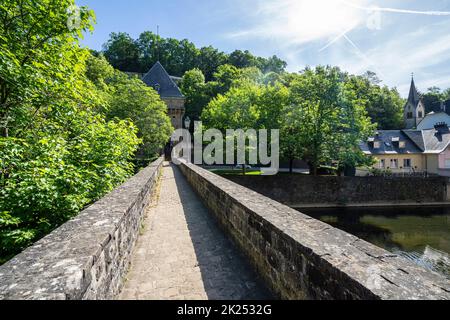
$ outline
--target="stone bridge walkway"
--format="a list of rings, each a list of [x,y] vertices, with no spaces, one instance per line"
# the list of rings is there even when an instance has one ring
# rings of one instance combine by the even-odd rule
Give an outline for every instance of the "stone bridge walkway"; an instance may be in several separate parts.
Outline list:
[[[193,300],[210,299],[270,299],[271,295],[261,282],[248,264],[231,242],[218,227],[212,217],[191,188],[177,167],[165,163],[159,193],[148,210],[144,229],[138,241],[132,261],[132,265],[122,292],[120,299],[148,299],[152,300],[165,299],[189,299]]]

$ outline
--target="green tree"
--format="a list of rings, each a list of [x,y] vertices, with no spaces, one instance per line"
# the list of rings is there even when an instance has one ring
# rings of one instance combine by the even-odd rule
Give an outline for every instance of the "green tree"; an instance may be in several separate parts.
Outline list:
[[[158,94],[154,89],[147,86],[139,79],[135,77],[130,77],[123,73],[112,68],[103,57],[98,57],[90,56],[87,65],[86,73],[91,81],[95,83],[103,96],[103,106],[101,109],[106,115],[108,119],[118,118],[131,120],[139,129],[138,136],[142,138],[143,144],[140,150],[140,155],[147,159],[151,159],[158,155],[163,147],[169,140],[173,130],[170,120],[167,114],[167,106],[160,98]]]
[[[0,7],[0,76],[2,134],[0,138],[0,260],[6,259],[78,213],[81,209],[127,179],[133,172],[132,158],[140,141],[136,135],[137,128],[127,120],[116,120],[106,121],[104,116],[96,111],[103,100],[94,84],[85,78],[85,60],[90,51],[78,47],[78,40],[82,33],[90,29],[94,14],[86,8],[80,8],[79,18],[72,16],[78,12],[69,10],[74,6],[74,0],[25,0],[17,2],[2,1]],[[70,24],[71,18],[80,23]]]
[[[274,86],[264,86],[244,78],[236,82],[225,95],[220,94],[209,103],[202,113],[202,121],[206,128],[212,128],[219,129],[225,134],[227,129],[242,129],[246,131],[250,129],[278,129],[281,127],[282,113],[288,97],[288,90],[284,87],[280,85]]]
[[[149,31],[144,31],[146,32],[141,33],[137,41],[138,48],[140,53],[139,66],[140,72],[144,73],[148,71],[160,58],[161,46],[163,39],[159,36]]]
[[[140,52],[139,47],[135,40],[130,37],[129,34],[121,32],[117,33],[112,32],[109,40],[103,45],[103,51],[105,56],[113,67],[122,71],[135,72],[141,71],[140,66],[139,60],[140,56]]]
[[[443,95],[445,100],[450,100],[450,88],[447,89],[443,91]]]
[[[287,108],[283,113],[287,115],[285,120],[287,124],[284,130],[287,134],[294,132],[295,140],[290,139],[290,143],[298,143],[288,150],[292,158],[297,150],[301,152],[296,156],[307,161],[310,166],[311,175],[317,175],[317,169],[324,164],[335,164],[341,170],[347,167],[354,167],[361,164],[366,159],[358,147],[359,142],[366,138],[374,128],[366,114],[364,103],[355,95],[350,86],[346,85],[341,71],[337,68],[319,66],[314,69],[307,68],[291,83],[290,92],[290,102]]]
[[[228,63],[238,68],[242,68],[258,66],[258,61],[256,57],[251,54],[248,50],[243,51],[239,50],[235,50],[229,55],[228,59]]]
[[[186,101],[185,105],[186,109],[186,116],[188,116],[192,119],[199,120],[203,109],[209,102],[211,98],[208,94],[204,75],[200,69],[192,69],[184,74],[181,84],[181,90],[186,97]]]
[[[68,29],[68,21],[70,17],[69,7],[74,4],[74,0],[41,0],[38,7],[35,0],[24,0],[19,3],[2,0],[0,7],[0,14],[2,18],[0,22],[0,121],[1,133],[3,137],[25,130],[34,120],[34,115],[39,113],[43,105],[51,104],[52,100],[58,100],[61,95],[66,95],[68,90],[72,90],[73,86],[68,86],[72,76],[71,72],[78,58],[83,59],[85,53],[76,46],[77,38],[81,32],[90,29],[90,21],[93,17],[93,13],[86,8],[80,8],[80,24],[75,28]]]
[[[159,155],[164,146],[169,140],[174,129],[167,114],[167,106],[160,98],[157,92],[153,89],[145,85],[141,80],[134,78],[130,79],[125,76],[120,76],[111,84],[112,88],[111,99],[109,103],[109,111],[107,114],[108,118],[131,119],[138,129],[138,136],[142,137],[143,143],[141,150],[142,155],[147,159],[151,159]]]
[[[226,64],[218,67],[216,71],[213,76],[214,80],[209,86],[214,86],[214,94],[225,94],[231,87],[235,81],[241,77],[241,70],[236,67],[232,65]]]
[[[279,73],[284,72],[287,64],[275,55],[269,58],[257,57],[247,51],[236,50],[230,54],[222,52],[211,46],[198,48],[191,42],[186,39],[180,40],[172,38],[163,38],[149,31],[145,31],[135,40],[125,33],[112,33],[109,40],[104,45],[104,53],[108,61],[116,68],[122,71],[126,71],[143,73],[147,72],[156,61],[160,61],[164,66],[168,73],[175,76],[182,76],[185,72],[195,68],[201,69],[207,81],[212,81],[214,74],[222,64],[231,64],[238,68],[242,68],[255,67],[264,73],[273,72]]]
[[[211,46],[206,47],[202,47],[199,52],[196,65],[203,72],[205,76],[206,81],[211,81],[215,72],[217,71],[218,67],[226,63],[227,61],[227,55]]]
[[[369,117],[371,118],[373,123],[377,123],[378,130],[387,130],[400,129],[404,128],[403,109],[405,102],[395,88],[391,89],[386,86],[382,86],[378,85],[380,82],[374,73],[369,73],[369,75],[359,76],[351,76],[347,77],[348,84],[355,93],[357,98],[364,103]]]
[[[275,55],[266,59],[262,58],[257,58],[262,60],[259,65],[260,70],[265,74],[267,73],[271,73],[280,74],[284,72],[287,66],[287,63],[279,58]]]
[[[441,102],[442,102],[447,99],[446,98],[446,94],[442,92],[440,88],[436,87],[432,87],[428,89],[426,93],[422,95],[423,102],[425,107],[425,113],[430,113],[428,112],[439,110]]]
[[[226,64],[218,67],[213,77],[214,81],[205,82],[205,77],[200,69],[194,69],[186,72],[181,83],[181,87],[183,94],[187,97],[186,106],[186,115],[194,119],[199,119],[203,109],[213,98],[220,94],[225,94],[234,86],[238,86],[243,81],[249,81],[258,84],[275,84],[277,78],[273,73],[269,74],[265,77],[259,69],[255,67],[244,68],[240,69],[232,65]]]

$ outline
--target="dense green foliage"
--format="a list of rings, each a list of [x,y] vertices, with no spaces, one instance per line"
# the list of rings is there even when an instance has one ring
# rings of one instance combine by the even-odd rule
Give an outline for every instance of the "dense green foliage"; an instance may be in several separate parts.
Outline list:
[[[246,77],[253,79],[258,78],[258,81],[265,84],[279,82],[288,84],[292,75],[285,72],[286,63],[277,57],[263,58],[254,56],[248,51],[236,50],[229,54],[217,50],[211,47],[196,48],[194,44],[185,39],[180,41],[172,38],[162,38],[151,32],[145,31],[135,40],[126,33],[112,33],[109,40],[105,43],[103,53],[112,66],[120,70],[141,73],[147,72],[155,62],[159,60],[171,75],[183,76],[182,91],[187,98],[186,109],[186,115],[193,119],[200,119],[203,108],[219,94],[225,94],[236,80]],[[365,100],[365,107],[372,122],[377,123],[378,129],[394,129],[403,128],[403,111],[404,101],[396,90],[380,85],[380,81],[373,72],[368,71],[365,75],[357,76],[343,75],[352,83],[358,97]]]
[[[404,128],[403,108],[405,104],[405,100],[401,98],[398,92],[395,88],[391,89],[386,86],[379,85],[379,80],[371,73],[361,76],[350,76],[348,80],[349,84],[357,96],[363,103],[372,122],[377,123],[377,128],[381,130],[387,130],[400,129]]]
[[[135,79],[130,80],[112,69],[105,60],[85,65],[90,52],[79,47],[78,40],[82,33],[90,29],[94,15],[87,8],[74,9],[74,0],[34,0],[12,1],[0,0],[0,263],[7,259],[78,213],[82,208],[98,199],[128,178],[134,172],[133,159],[142,137],[149,153],[154,153],[169,136],[170,122],[156,93],[144,86]],[[138,109],[142,107],[149,123],[144,125],[131,123]],[[157,126],[159,132],[156,139],[147,132]],[[115,76],[118,80],[113,86],[105,80]],[[166,129],[161,135],[159,125]],[[138,104],[133,94],[138,95]]]
[[[186,98],[186,115],[193,119],[200,119],[204,107],[214,98],[220,94],[226,94],[238,81],[247,80],[262,83],[265,79],[262,73],[259,69],[254,67],[242,68],[238,68],[232,65],[224,64],[226,65],[219,66],[213,76],[213,80],[205,83],[205,78],[200,69],[194,69],[187,72],[184,75],[181,82],[181,89]]]
[[[167,115],[167,106],[160,98],[156,91],[144,84],[140,79],[133,77],[132,78],[110,66],[103,56],[97,57],[90,56],[87,62],[87,76],[95,83],[103,98],[102,111],[108,119],[129,119],[139,128],[138,135],[144,141],[139,151],[139,156],[149,160],[160,154],[162,149],[167,142],[173,130],[169,117]]]
[[[422,95],[422,97],[425,108],[426,113],[428,113],[432,111],[440,110],[441,101],[442,102],[443,102],[447,100],[450,100],[450,88],[442,91],[440,88],[436,87],[430,87],[432,88],[428,88],[427,92]]]
[[[367,159],[362,153],[358,146],[359,142],[367,137],[375,128],[367,114],[365,101],[357,96],[357,92],[348,79],[338,68],[324,67],[313,69],[308,68],[299,74],[289,77],[285,84],[278,82],[265,84],[261,77],[252,79],[244,78],[235,81],[228,92],[224,95],[220,94],[209,103],[202,113],[202,119],[206,128],[216,128],[223,131],[227,129],[281,129],[280,138],[282,156],[287,159],[304,159],[310,164],[312,174],[316,174],[319,166],[324,165],[333,165],[341,171],[348,167],[352,167],[366,163]]]
[[[196,68],[201,70],[205,76],[206,80],[212,80],[214,74],[220,65],[229,64],[239,68],[256,67],[265,73],[272,72],[280,73],[285,70],[287,63],[275,56],[267,58],[257,57],[253,55],[248,51],[236,50],[230,54],[219,51],[211,46],[207,47],[198,48],[191,42],[185,39],[180,41],[172,38],[163,38],[148,31],[141,33],[138,39],[134,39],[125,33],[111,33],[110,38],[104,46],[104,52],[105,56],[112,66],[122,71],[145,73],[150,69],[153,64],[159,61],[164,65],[169,74],[177,76],[182,76],[185,72]]]
[[[283,112],[285,119],[283,126],[283,132],[295,132],[296,141],[290,140],[288,144],[284,144],[283,150],[288,150],[291,155],[291,143],[298,152],[296,158],[304,159],[310,165],[311,173],[315,175],[319,166],[332,164],[337,167],[339,171],[366,163],[367,159],[360,150],[359,143],[372,133],[375,128],[367,114],[365,103],[359,96],[357,91],[338,68],[320,66],[314,69],[307,68],[290,83],[290,99],[287,109]],[[286,135],[282,133],[281,140]]]

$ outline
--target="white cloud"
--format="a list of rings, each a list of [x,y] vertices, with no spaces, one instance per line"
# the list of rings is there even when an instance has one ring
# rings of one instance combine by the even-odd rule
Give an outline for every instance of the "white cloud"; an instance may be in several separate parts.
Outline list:
[[[260,0],[255,2],[255,10],[248,17],[252,26],[245,30],[228,34],[230,37],[239,38],[275,38],[286,45],[298,45],[317,40],[333,37],[353,28],[365,21],[367,13],[357,8],[343,5],[340,1],[332,0],[282,0],[276,1],[264,0]],[[360,5],[367,1],[364,0],[354,1]]]

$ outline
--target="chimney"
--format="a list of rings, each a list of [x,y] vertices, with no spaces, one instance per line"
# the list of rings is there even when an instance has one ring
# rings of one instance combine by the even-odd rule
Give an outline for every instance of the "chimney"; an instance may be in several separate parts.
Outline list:
[[[449,127],[448,126],[445,122],[439,122],[434,125],[435,130],[439,132],[439,133],[443,132],[447,132],[449,131]]]

